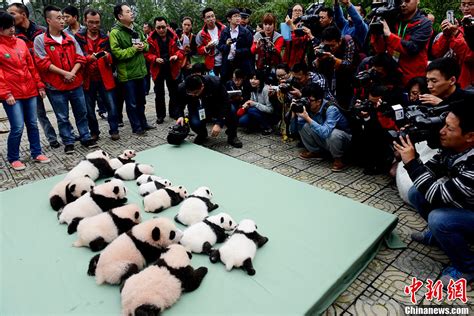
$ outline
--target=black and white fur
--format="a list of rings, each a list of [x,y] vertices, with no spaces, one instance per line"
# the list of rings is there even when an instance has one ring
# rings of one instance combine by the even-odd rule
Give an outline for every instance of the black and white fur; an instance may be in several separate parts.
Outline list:
[[[137,178],[136,183],[139,186],[145,183],[150,182],[161,180],[163,179],[162,177],[154,175],[147,174],[143,174]]]
[[[145,164],[133,163],[127,163],[121,167],[116,170],[115,171],[114,177],[119,179],[126,180],[134,180],[138,178],[140,176],[144,174],[153,174],[154,170],[153,166]]]
[[[123,315],[155,315],[170,307],[177,302],[183,292],[191,292],[198,288],[208,271],[207,267],[201,267],[195,270],[191,265],[191,253],[188,253],[185,248],[180,245],[172,244],[161,255],[159,260],[155,263],[139,273],[134,275],[127,279],[121,289],[122,311]]]
[[[114,179],[99,185],[93,188],[91,192],[85,194],[75,201],[65,206],[59,214],[59,223],[66,223],[70,225],[67,230],[72,232],[76,231],[77,225],[81,219],[99,214],[103,212],[123,205],[127,202],[126,193],[127,191],[122,180]]]
[[[138,206],[134,204],[128,204],[94,216],[82,219],[77,227],[77,232],[78,238],[72,245],[76,247],[88,247],[93,251],[99,251],[103,249],[121,234],[130,230],[132,227],[141,222],[140,210]]]
[[[254,275],[256,272],[253,266],[252,261],[255,256],[257,248],[261,247],[268,242],[268,238],[260,235],[257,231],[257,226],[252,220],[244,219],[239,224],[231,237],[217,250],[211,250],[210,257],[210,261],[214,263],[220,260],[225,264],[227,270],[229,271],[234,267],[241,267],[246,271],[248,275]]]
[[[136,162],[132,159],[136,156],[136,152],[135,150],[127,149],[122,152],[117,158],[110,159],[110,163],[111,167],[115,170],[123,166],[124,164]]]
[[[88,275],[95,276],[97,284],[109,283],[110,284],[118,284],[124,281],[129,277],[143,269],[145,265],[157,260],[165,248],[174,243],[178,243],[182,236],[182,232],[177,228],[172,221],[167,218],[154,218],[135,226],[128,232],[122,234],[105,248],[102,253],[95,256],[91,259],[89,264]]]
[[[58,211],[68,204],[74,201],[78,198],[91,191],[95,185],[94,181],[88,177],[80,177],[70,180],[63,180],[56,184],[53,188],[49,194],[49,199],[51,207],[56,211]]]
[[[236,228],[236,224],[232,217],[226,213],[220,213],[216,215],[209,216],[201,222],[192,225],[183,231],[183,236],[180,242],[187,249],[195,253],[204,253],[209,254],[211,247],[217,243],[223,242],[228,238],[227,232],[234,230]]]
[[[114,176],[114,171],[110,165],[110,160],[109,156],[105,151],[101,150],[97,150],[86,155],[86,159],[82,161],[76,166],[66,175],[65,179],[69,180],[80,177],[89,176],[94,182],[98,179],[106,178]]]
[[[145,184],[140,185],[139,189],[139,193],[141,196],[145,196],[154,192],[160,189],[171,186],[171,182],[167,179],[158,179],[160,180],[155,180],[151,182],[143,183]]]
[[[180,203],[187,197],[187,191],[185,187],[181,186],[173,186],[160,189],[144,197],[144,210],[147,212],[151,212],[155,213],[160,212],[172,206],[178,205]]]
[[[175,217],[175,219],[177,222],[187,226],[200,222],[206,217],[208,216],[210,212],[218,208],[218,204],[214,204],[210,201],[213,196],[213,194],[208,187],[203,186],[195,190],[182,204],[178,213]]]

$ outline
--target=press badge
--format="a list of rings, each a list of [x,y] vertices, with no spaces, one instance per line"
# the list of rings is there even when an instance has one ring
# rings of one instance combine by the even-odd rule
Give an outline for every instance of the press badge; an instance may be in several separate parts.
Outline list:
[[[202,121],[206,119],[206,115],[205,110],[203,107],[202,109],[198,109],[200,110],[198,111],[200,120]]]
[[[394,62],[399,63],[400,56],[400,52],[396,51],[394,51],[392,55],[392,58],[396,61]]]

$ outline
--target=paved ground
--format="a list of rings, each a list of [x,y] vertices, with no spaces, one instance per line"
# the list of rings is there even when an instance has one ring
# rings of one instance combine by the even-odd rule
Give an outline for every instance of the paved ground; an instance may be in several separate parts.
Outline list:
[[[404,286],[410,284],[412,276],[425,281],[429,278],[436,279],[449,260],[438,248],[423,246],[410,240],[410,234],[412,230],[422,231],[427,225],[415,212],[400,199],[393,180],[386,176],[365,176],[360,168],[354,167],[340,173],[330,172],[330,161],[305,161],[298,158],[299,149],[295,143],[283,143],[278,136],[262,136],[258,134],[239,134],[245,146],[241,149],[232,148],[227,144],[224,133],[217,139],[211,140],[206,146],[212,149],[244,161],[254,164],[281,174],[369,205],[398,216],[399,220],[397,231],[409,247],[404,250],[391,250],[384,248],[359,277],[334,303],[325,313],[329,315],[403,315],[403,309],[405,305],[411,306],[410,300],[403,292]],[[9,189],[66,172],[76,164],[88,152],[78,144],[74,155],[66,156],[62,148],[56,149],[50,148],[46,140],[42,137],[43,152],[52,159],[51,163],[47,165],[36,164],[30,160],[25,129],[21,150],[21,157],[28,167],[23,172],[16,172],[8,167],[6,156],[6,144],[7,134],[0,134],[0,191]],[[115,143],[107,137],[108,126],[105,120],[99,120],[103,137],[99,141],[100,147],[115,157],[125,148],[132,148],[139,151],[154,147],[164,143],[171,122],[169,119],[155,130],[148,132],[146,136],[140,137],[132,135],[127,120],[120,132],[121,139]],[[154,122],[154,94],[148,96],[148,113],[149,123]],[[474,290],[468,286],[468,301],[471,313],[474,314]],[[4,114],[3,108],[0,112],[0,130],[8,128],[8,121],[2,118]],[[423,289],[418,292],[419,304],[430,304],[422,299],[427,289]],[[49,111],[50,122],[55,122],[54,114]],[[445,299],[443,304],[453,305]]]

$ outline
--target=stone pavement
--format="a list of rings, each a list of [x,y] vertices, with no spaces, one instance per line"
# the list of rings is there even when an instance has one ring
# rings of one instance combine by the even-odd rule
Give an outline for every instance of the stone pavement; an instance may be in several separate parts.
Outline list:
[[[397,230],[402,239],[409,246],[403,250],[391,250],[384,247],[360,276],[353,283],[333,304],[326,312],[327,315],[404,315],[403,306],[412,306],[409,297],[403,293],[404,285],[410,285],[412,276],[425,281],[429,278],[435,280],[449,260],[439,248],[425,246],[411,241],[410,234],[412,230],[421,231],[425,229],[426,224],[414,211],[399,198],[394,181],[387,176],[366,176],[359,167],[352,167],[340,173],[334,173],[328,168],[332,165],[327,161],[306,161],[298,158],[299,149],[295,142],[285,143],[276,135],[265,136],[240,132],[239,136],[245,145],[242,149],[233,148],[226,143],[226,138],[224,132],[216,139],[211,139],[205,146],[211,149],[262,167],[320,188],[331,191],[396,215],[400,218]],[[34,163],[29,156],[29,150],[25,129],[21,149],[21,157],[27,167],[24,171],[16,172],[9,168],[6,156],[6,146],[7,134],[0,134],[0,191],[6,190],[66,172],[85,156],[88,151],[77,142],[75,155],[65,155],[62,147],[55,149],[50,148],[46,139],[42,136],[43,152],[52,159],[50,164],[42,165]],[[155,130],[148,131],[146,136],[133,136],[125,114],[125,127],[120,130],[121,140],[114,142],[108,138],[108,126],[106,121],[99,119],[102,134],[98,144],[113,157],[119,155],[123,149],[131,148],[140,151],[166,143],[168,128],[172,123],[169,118]],[[154,93],[147,97],[147,116],[150,123],[154,123]],[[474,290],[468,285],[468,303],[472,314],[474,314]],[[424,288],[417,293],[419,304],[435,304],[422,299],[427,289]],[[3,108],[0,112],[0,130],[8,128],[8,122],[4,117]],[[50,111],[48,115],[51,121],[55,125],[54,113]],[[441,304],[454,305],[445,299]],[[459,300],[455,305],[462,304]]]

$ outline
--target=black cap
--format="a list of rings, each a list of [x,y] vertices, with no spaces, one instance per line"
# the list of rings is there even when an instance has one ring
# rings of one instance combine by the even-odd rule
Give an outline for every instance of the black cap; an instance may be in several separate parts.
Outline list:
[[[253,12],[249,9],[247,8],[239,8],[240,14],[242,18],[248,18],[252,13]]]
[[[228,12],[227,10],[226,17],[226,18],[230,18],[235,14],[240,14],[240,11],[238,9],[234,8],[230,9]]]

